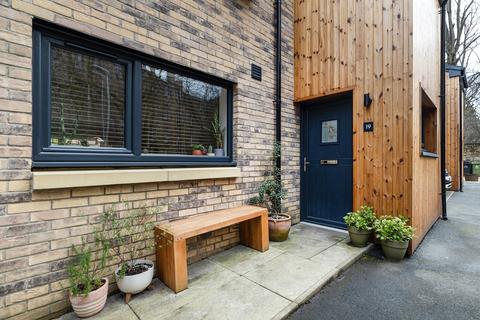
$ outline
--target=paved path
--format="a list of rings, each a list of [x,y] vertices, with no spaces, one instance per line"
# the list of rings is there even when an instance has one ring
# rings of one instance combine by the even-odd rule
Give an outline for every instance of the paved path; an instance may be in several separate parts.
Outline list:
[[[304,224],[299,224],[292,227],[288,241],[278,243],[271,242],[269,251],[262,253],[240,245],[189,266],[189,288],[179,293],[175,294],[158,280],[153,281],[153,290],[134,296],[128,305],[123,303],[123,294],[118,294],[110,297],[104,310],[92,319],[99,320],[156,320],[160,319],[191,320],[201,319],[216,320],[232,320],[243,319],[248,320],[281,319],[310,297],[345,268],[362,256],[367,248],[354,248],[346,244],[348,237],[346,233],[328,230]],[[78,319],[71,313],[62,317],[63,320]]]
[[[375,251],[355,264],[341,276],[331,283],[292,315],[290,319],[437,319],[480,319],[480,183],[466,183],[463,193],[455,193],[448,202],[449,221],[437,221],[414,256],[401,263],[394,263],[381,260],[379,251]]]

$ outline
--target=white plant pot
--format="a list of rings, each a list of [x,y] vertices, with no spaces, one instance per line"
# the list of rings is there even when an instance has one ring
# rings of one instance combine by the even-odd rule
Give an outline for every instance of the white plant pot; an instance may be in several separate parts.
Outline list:
[[[150,284],[153,278],[154,272],[154,265],[152,261],[144,259],[134,260],[134,264],[141,263],[147,263],[152,266],[146,271],[142,273],[134,275],[126,276],[122,278],[118,277],[118,273],[120,269],[120,265],[115,271],[115,276],[117,284],[119,289],[124,293],[136,294],[141,292],[147,288]]]

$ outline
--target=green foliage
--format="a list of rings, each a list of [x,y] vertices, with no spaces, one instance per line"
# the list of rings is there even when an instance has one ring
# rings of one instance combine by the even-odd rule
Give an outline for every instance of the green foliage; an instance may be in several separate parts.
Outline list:
[[[280,156],[281,150],[281,146],[275,143],[272,154],[273,170],[265,172],[266,178],[259,187],[258,191],[258,195],[250,199],[249,203],[251,204],[264,206],[268,209],[270,216],[275,216],[280,214],[282,210],[281,202],[286,196],[286,191],[283,184],[280,179],[281,173],[279,169],[275,165],[276,161]]]
[[[213,120],[211,122],[211,127],[209,130],[212,134],[216,142],[216,146],[218,149],[222,149],[224,145],[224,140],[225,128],[221,127],[220,119],[218,111],[216,112],[215,112]]]
[[[413,228],[407,224],[408,220],[404,217],[383,216],[375,221],[374,226],[377,238],[382,240],[403,241],[411,240],[414,235],[414,228]]]
[[[71,140],[77,135],[77,131],[79,126],[79,115],[77,111],[76,115],[76,118],[74,122],[74,127],[72,133],[68,134],[65,124],[64,106],[62,102],[60,105],[60,136],[58,139],[58,144],[61,145],[67,145],[71,144]]]
[[[213,153],[213,147],[210,145],[209,144],[207,151],[207,153],[211,153],[209,154]]]
[[[376,218],[373,208],[368,206],[362,206],[360,209],[354,212],[347,213],[347,215],[343,218],[347,226],[355,227],[355,229],[368,231],[373,229]]]
[[[73,296],[85,296],[102,286],[102,280],[101,276],[110,257],[109,252],[109,247],[108,242],[103,241],[99,233],[95,233],[95,242],[92,244],[87,244],[83,238],[82,245],[76,246],[72,246],[72,250],[74,254],[74,258],[67,267],[67,271],[70,290]],[[98,260],[95,256],[99,254]]]
[[[192,150],[198,150],[205,151],[205,147],[203,145],[199,144],[194,144],[196,145],[192,145]]]
[[[153,248],[155,244],[153,235],[154,231],[154,223],[156,219],[157,210],[143,207],[134,210],[118,211],[111,207],[102,214],[102,221],[106,231],[103,236],[108,238],[112,254],[120,260],[120,269],[118,274],[122,279],[134,266],[134,261],[142,257],[142,251]],[[124,204],[125,209],[128,209],[128,205]]]

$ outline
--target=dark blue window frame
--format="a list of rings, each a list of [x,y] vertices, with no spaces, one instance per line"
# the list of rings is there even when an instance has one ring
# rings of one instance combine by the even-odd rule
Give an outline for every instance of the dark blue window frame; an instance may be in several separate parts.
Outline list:
[[[32,167],[37,168],[88,167],[137,167],[141,166],[166,167],[234,166],[233,155],[233,131],[232,127],[233,109],[233,87],[234,83],[220,78],[132,50],[74,31],[39,20],[34,20],[33,43],[33,112]],[[86,54],[108,59],[126,66],[126,79],[124,148],[81,148],[58,146],[51,146],[50,141],[50,49],[52,45],[69,48]],[[142,116],[141,111],[141,91],[142,79],[141,70],[142,64],[153,64],[172,72],[211,84],[223,87],[227,90],[227,134],[226,145],[227,157],[209,157],[182,155],[157,155],[151,154],[145,155],[141,153]]]

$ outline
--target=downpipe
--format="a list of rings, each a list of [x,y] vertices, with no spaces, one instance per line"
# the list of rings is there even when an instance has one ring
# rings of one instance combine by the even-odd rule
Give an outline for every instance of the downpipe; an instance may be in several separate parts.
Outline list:
[[[440,163],[441,169],[440,168],[441,179],[441,190],[442,212],[442,220],[448,220],[447,214],[446,193],[445,177],[446,161],[446,130],[445,101],[446,97],[445,96],[446,89],[445,76],[445,71],[446,67],[445,64],[446,46],[445,42],[446,30],[446,5],[448,2],[448,0],[439,0],[441,8],[441,45],[440,49],[441,61],[440,94],[440,107],[441,117],[440,121],[441,129],[441,138],[440,136],[441,152],[440,158],[441,164]]]
[[[282,4],[281,0],[275,0],[275,35],[276,39],[275,54],[275,98],[274,102],[275,106],[276,126],[276,140],[275,138],[276,144],[281,145],[281,106],[282,102],[281,95],[281,61],[282,53],[281,48],[282,40],[282,29],[281,25],[282,19]],[[281,151],[278,157],[277,156],[276,162],[277,172],[281,172]],[[281,183],[281,174],[280,173],[277,178]]]

